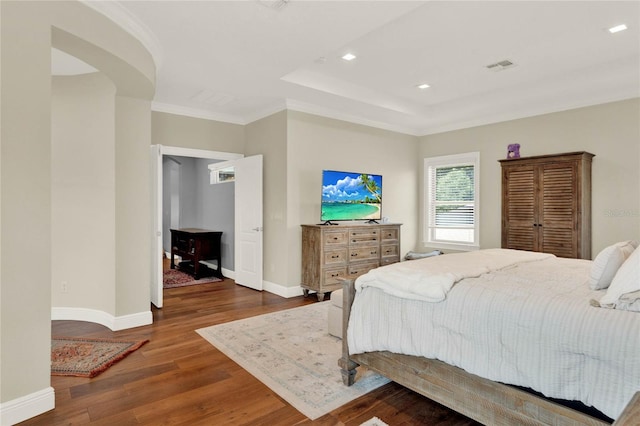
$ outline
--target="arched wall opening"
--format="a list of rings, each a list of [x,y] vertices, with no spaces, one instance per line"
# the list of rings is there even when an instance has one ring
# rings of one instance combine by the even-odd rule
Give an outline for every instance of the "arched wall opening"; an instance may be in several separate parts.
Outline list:
[[[54,232],[54,185],[52,172],[60,165],[53,149],[52,97],[53,91],[50,69],[51,48],[55,47],[79,58],[98,69],[111,83],[100,83],[107,92],[112,83],[112,143],[106,155],[112,156],[111,165],[95,167],[84,164],[84,173],[102,172],[111,175],[111,199],[113,243],[105,250],[114,254],[105,262],[113,278],[107,291],[113,295],[110,304],[95,310],[103,313],[114,330],[151,322],[149,291],[149,249],[150,209],[148,152],[150,143],[151,99],[154,91],[155,67],[151,55],[137,40],[113,22],[80,2],[36,2],[2,1],[0,5],[0,103],[0,332],[2,339],[0,350],[0,416],[3,424],[13,424],[54,408],[54,392],[50,385],[50,354]],[[104,180],[77,192],[75,202],[82,198],[82,194],[104,185]],[[85,247],[76,262],[83,262],[85,256],[91,256],[91,247]]]

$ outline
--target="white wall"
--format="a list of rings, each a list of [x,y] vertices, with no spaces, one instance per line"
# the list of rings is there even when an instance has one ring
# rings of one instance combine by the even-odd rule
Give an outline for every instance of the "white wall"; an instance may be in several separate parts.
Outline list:
[[[420,158],[474,151],[481,151],[481,207],[480,240],[482,248],[501,247],[501,171],[498,160],[505,158],[508,144],[519,142],[521,157],[547,154],[578,151],[587,151],[594,154],[592,173],[592,253],[594,258],[600,250],[614,242],[631,239],[640,240],[640,98],[628,100],[505,122],[420,137]],[[423,187],[420,173],[421,205]]]

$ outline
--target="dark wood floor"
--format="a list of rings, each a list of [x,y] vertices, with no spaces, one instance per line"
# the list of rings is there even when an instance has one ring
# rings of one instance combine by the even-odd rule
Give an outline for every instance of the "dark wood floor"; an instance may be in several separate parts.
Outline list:
[[[285,401],[199,336],[194,330],[202,327],[317,302],[313,297],[282,298],[267,292],[259,292],[236,285],[231,279],[223,282],[165,290],[163,309],[153,309],[153,325],[115,332],[96,324],[71,321],[53,321],[52,335],[94,337],[147,338],[150,342],[94,379],[52,376],[51,383],[55,390],[56,409],[22,423],[26,425],[71,425],[81,424],[104,425],[294,425],[358,425],[375,416],[392,425],[466,425],[477,424],[392,382],[312,422]]]

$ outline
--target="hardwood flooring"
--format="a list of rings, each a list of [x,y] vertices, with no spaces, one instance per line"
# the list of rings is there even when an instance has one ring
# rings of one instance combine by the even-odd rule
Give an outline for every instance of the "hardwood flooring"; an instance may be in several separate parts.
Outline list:
[[[56,409],[26,421],[21,425],[259,425],[358,425],[375,416],[392,426],[401,425],[473,425],[477,423],[396,384],[390,383],[314,421],[308,419],[267,387],[199,336],[194,330],[203,327],[316,302],[314,297],[282,298],[267,292],[259,292],[236,285],[232,280],[226,279],[222,282],[165,290],[163,309],[152,308],[154,321],[152,325],[115,332],[96,324],[71,321],[52,321],[52,335],[93,337],[148,338],[150,342],[94,379],[52,376],[51,383],[55,390]]]

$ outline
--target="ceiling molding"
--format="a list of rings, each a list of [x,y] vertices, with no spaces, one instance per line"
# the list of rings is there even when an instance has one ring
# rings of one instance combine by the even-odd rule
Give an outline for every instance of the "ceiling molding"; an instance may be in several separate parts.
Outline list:
[[[152,102],[151,107],[152,111],[161,112],[185,116],[189,117],[229,123],[231,124],[246,125],[248,122],[242,118],[226,114],[222,114],[200,109],[181,106],[177,105],[158,102]]]
[[[163,51],[160,43],[154,33],[141,21],[127,9],[121,5],[119,1],[100,1],[78,0],[83,4],[100,13],[105,16],[118,25],[135,38],[148,50],[152,57],[155,64],[156,75],[163,62]]]
[[[525,111],[511,112],[475,120],[469,120],[448,125],[434,126],[421,129],[418,136],[425,136],[453,131],[494,124],[551,114],[610,103],[633,99],[637,98],[637,96],[613,96],[609,97],[603,97],[587,102],[583,102],[557,106],[552,108],[545,106],[535,108]]]
[[[314,105],[293,100],[286,100],[287,109],[295,111],[307,113],[324,117],[348,122],[350,123],[364,125],[370,127],[416,136],[420,136],[416,129],[400,126],[393,125],[388,123],[376,121],[342,113],[338,111]]]

